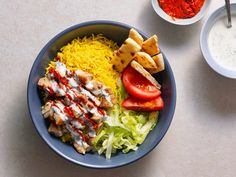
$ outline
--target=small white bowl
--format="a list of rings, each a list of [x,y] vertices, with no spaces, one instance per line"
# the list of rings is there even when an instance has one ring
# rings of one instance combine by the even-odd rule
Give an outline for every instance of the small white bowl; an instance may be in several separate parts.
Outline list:
[[[226,77],[236,79],[236,71],[228,69],[224,67],[223,67],[217,63],[211,53],[208,45],[208,41],[209,33],[216,21],[223,17],[224,16],[226,16],[226,10],[224,5],[213,12],[203,25],[200,36],[200,45],[202,53],[205,59],[205,60],[212,69],[218,73]],[[232,3],[231,6],[231,14],[236,14],[236,3]],[[235,25],[236,25],[236,24],[232,24]]]
[[[197,22],[198,21],[205,15],[211,1],[212,0],[205,0],[205,2],[203,6],[199,12],[198,14],[191,18],[183,19],[173,19],[173,17],[172,17],[167,14],[163,10],[160,6],[158,2],[158,0],[152,0],[152,6],[156,13],[163,19],[170,23],[178,25],[189,25]]]

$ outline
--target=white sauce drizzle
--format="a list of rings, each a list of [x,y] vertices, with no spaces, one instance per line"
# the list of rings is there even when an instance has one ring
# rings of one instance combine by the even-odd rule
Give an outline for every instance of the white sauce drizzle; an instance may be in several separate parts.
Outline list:
[[[54,80],[50,80],[50,81],[53,91],[61,96],[65,96],[65,91],[61,88],[59,87],[58,83]]]
[[[66,75],[67,70],[66,66],[62,63],[58,61],[56,63],[55,61],[56,67],[56,71],[60,73],[59,74],[63,77],[67,76]]]
[[[54,106],[52,106],[52,110],[60,116],[60,117],[63,121],[64,122],[68,121],[68,117],[66,115],[63,110],[64,109],[64,105],[62,103],[58,102],[54,104],[56,105]],[[56,121],[58,121],[57,119]]]
[[[93,101],[97,106],[100,105],[100,101],[93,95],[88,91],[81,87],[79,87],[79,88],[81,92],[81,93],[85,95]]]
[[[74,120],[72,121],[71,122],[73,126],[74,124],[75,128],[80,129],[84,129],[86,127],[84,126],[79,122],[75,120]]]
[[[72,109],[74,111],[80,116],[84,115],[83,114],[83,113],[78,107],[75,103],[73,104],[70,105],[70,106]]]
[[[93,81],[89,81],[85,86],[87,89],[91,91],[94,95],[98,96],[105,97],[106,100],[111,104],[112,104],[111,97],[109,93],[107,91],[108,88],[103,85],[101,89],[95,89],[94,83]]]
[[[78,87],[78,84],[74,78],[69,78],[68,80],[70,85],[73,87]]]
[[[92,127],[89,131],[89,136],[92,137],[96,137],[96,132]]]

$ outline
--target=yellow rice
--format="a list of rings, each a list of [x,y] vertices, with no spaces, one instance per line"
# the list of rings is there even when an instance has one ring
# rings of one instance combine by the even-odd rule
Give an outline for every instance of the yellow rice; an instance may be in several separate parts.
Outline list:
[[[101,35],[93,35],[89,37],[79,38],[74,39],[72,42],[61,48],[60,52],[57,53],[57,58],[63,63],[67,66],[67,68],[73,71],[76,70],[81,70],[93,74],[94,79],[102,82],[109,87],[115,92],[117,79],[119,78],[119,73],[113,70],[111,62],[114,50],[118,48],[117,44],[111,40],[108,39]],[[46,70],[46,74],[50,68],[55,66],[54,62],[51,62]]]

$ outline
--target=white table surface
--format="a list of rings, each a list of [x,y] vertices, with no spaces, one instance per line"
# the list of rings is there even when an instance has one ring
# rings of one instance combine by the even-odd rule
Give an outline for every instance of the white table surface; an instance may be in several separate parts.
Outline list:
[[[199,36],[202,25],[210,13],[225,2],[213,0],[206,17],[199,22],[190,26],[180,27],[169,24],[158,17],[151,6],[150,0],[73,0],[69,1],[63,0],[41,0],[37,1],[25,0],[0,0],[0,92],[0,170],[0,177],[44,177],[51,176],[62,177],[66,176],[89,177],[208,177],[236,177],[236,81],[222,77],[209,68],[203,59],[199,46]],[[88,169],[71,163],[55,154],[43,141],[36,132],[29,116],[27,106],[26,91],[28,75],[32,64],[42,47],[55,35],[69,26],[86,21],[104,19],[123,22],[134,26],[150,35],[155,34],[159,35],[160,45],[172,67],[177,85],[177,105],[173,121],[166,135],[159,145],[148,155],[142,159],[130,165],[121,168],[106,170],[100,170]]]

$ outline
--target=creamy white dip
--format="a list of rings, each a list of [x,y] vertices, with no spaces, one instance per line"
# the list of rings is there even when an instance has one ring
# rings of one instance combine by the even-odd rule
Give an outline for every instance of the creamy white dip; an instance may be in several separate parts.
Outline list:
[[[208,44],[210,51],[211,54],[214,60],[221,66],[227,69],[236,71],[236,14],[235,14],[233,15],[232,16],[232,25],[234,25],[230,28],[227,28],[226,23],[227,25],[227,17],[223,17],[217,20],[213,26],[209,33]]]

